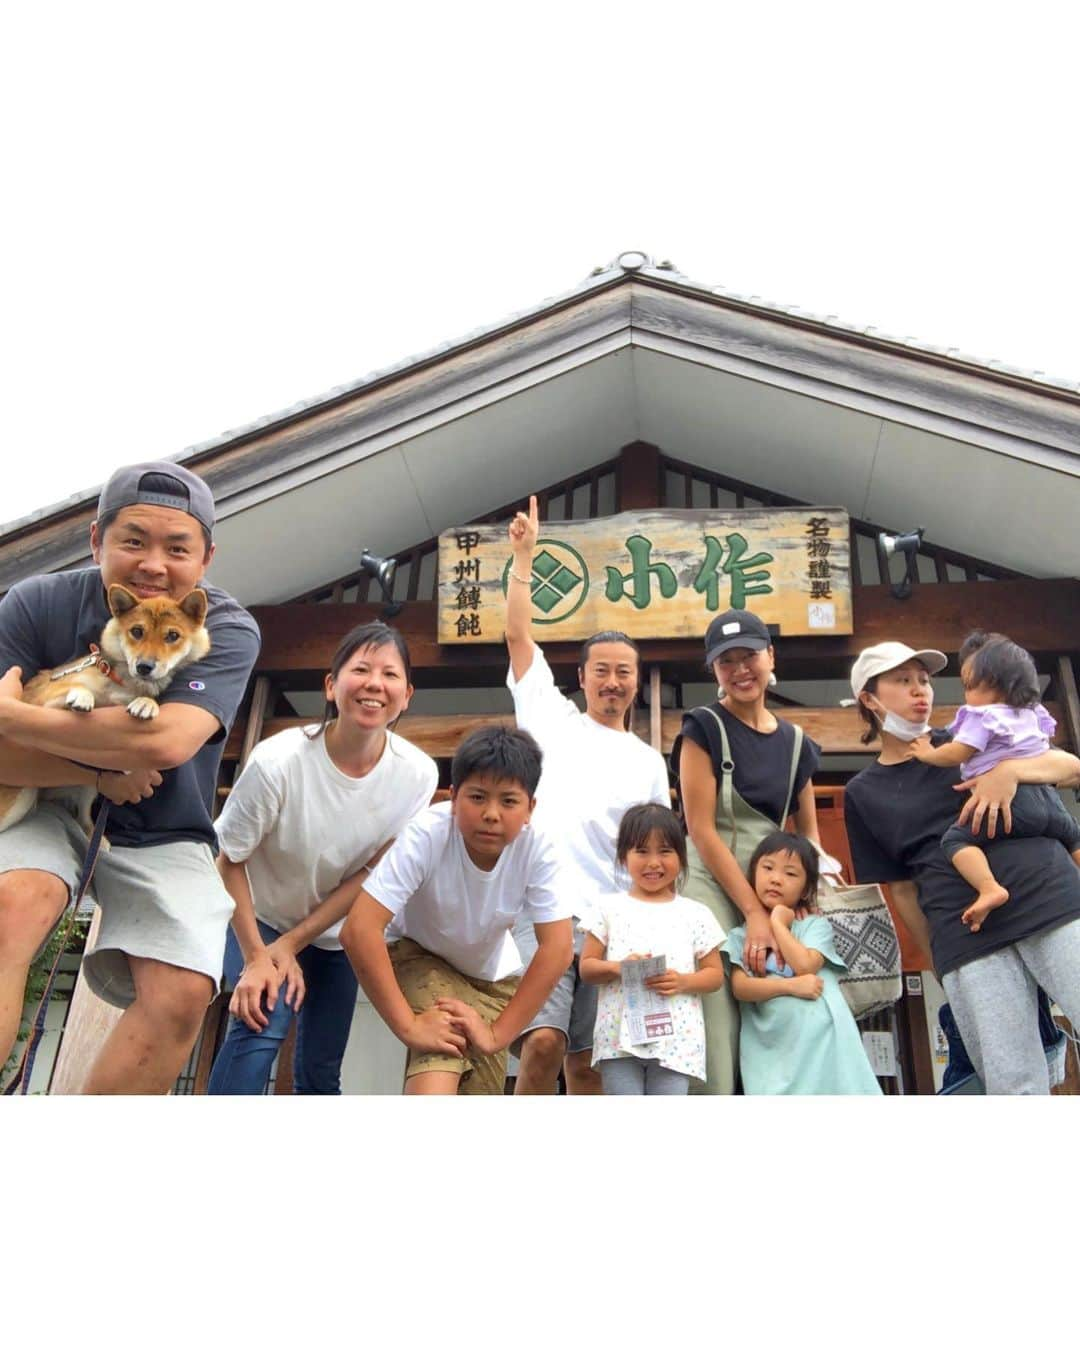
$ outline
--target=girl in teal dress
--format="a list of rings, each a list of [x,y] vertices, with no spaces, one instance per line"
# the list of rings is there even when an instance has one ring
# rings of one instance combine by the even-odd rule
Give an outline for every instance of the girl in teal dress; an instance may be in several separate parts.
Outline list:
[[[745,925],[730,931],[722,950],[731,964],[731,991],[741,1004],[740,1067],[745,1094],[801,1094],[806,1095],[881,1094],[853,1017],[839,986],[838,972],[846,967],[835,948],[830,922],[814,912],[819,868],[813,844],[795,834],[777,830],[760,843],[749,862],[749,882],[768,913],[781,959],[770,953],[763,978],[749,974],[744,956]]]

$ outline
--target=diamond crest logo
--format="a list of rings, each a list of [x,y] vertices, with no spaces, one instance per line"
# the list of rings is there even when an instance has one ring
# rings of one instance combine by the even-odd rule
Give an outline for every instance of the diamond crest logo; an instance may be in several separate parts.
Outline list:
[[[566,620],[582,605],[588,593],[589,577],[587,566],[579,551],[564,542],[540,537],[533,560],[531,576],[531,597],[534,610],[533,620],[538,624],[554,624]],[[512,556],[503,571],[502,587],[505,594],[509,583],[509,573],[513,560]]]

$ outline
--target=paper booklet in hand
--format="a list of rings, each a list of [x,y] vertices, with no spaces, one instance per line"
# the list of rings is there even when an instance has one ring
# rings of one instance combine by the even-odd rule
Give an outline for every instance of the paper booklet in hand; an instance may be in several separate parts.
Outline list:
[[[666,971],[666,956],[658,955],[650,958],[622,961],[621,976],[623,996],[623,1010],[620,1031],[620,1045],[625,1048],[673,1035],[674,1030],[669,1006],[665,998],[645,985],[646,981]]]

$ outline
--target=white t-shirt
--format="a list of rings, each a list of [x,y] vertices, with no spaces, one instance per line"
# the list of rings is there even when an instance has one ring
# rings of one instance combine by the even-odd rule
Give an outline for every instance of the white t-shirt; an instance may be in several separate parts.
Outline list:
[[[571,912],[555,890],[556,858],[552,846],[531,823],[503,851],[491,872],[480,869],[471,861],[451,813],[450,802],[433,805],[411,820],[365,886],[368,894],[393,914],[385,933],[388,943],[406,936],[468,976],[493,982],[518,972],[523,964],[509,932],[520,914],[535,924],[569,918]]]
[[[724,932],[712,912],[702,903],[679,895],[669,902],[648,902],[624,893],[612,893],[599,898],[581,924],[605,946],[605,959],[620,962],[631,953],[665,955],[667,969],[685,973],[696,972],[698,959],[723,944]],[[656,1060],[665,1068],[704,1080],[706,1076],[704,1023],[701,994],[681,994],[666,998],[664,1004],[672,1015],[673,1035],[642,1044],[631,1044],[624,1030],[622,985],[620,981],[600,986],[593,1049],[593,1065],[602,1060],[628,1056]]]
[[[277,734],[257,744],[232,789],[215,826],[223,853],[233,862],[245,864],[257,917],[282,934],[292,929],[388,841],[395,837],[412,816],[427,806],[439,780],[437,766],[427,754],[390,731],[380,760],[364,778],[346,776],[330,759],[323,734],[313,738],[300,726]],[[340,949],[340,921],[311,942],[328,951]]]
[[[650,802],[671,806],[667,770],[661,754],[631,733],[601,725],[585,714],[556,688],[552,672],[540,648],[535,648],[530,668],[516,681],[511,667],[506,680],[513,697],[518,727],[530,732],[543,750],[543,764],[533,821],[554,840],[560,852],[560,888],[568,897],[575,915],[583,917],[593,898],[616,887],[615,848],[621,816],[631,805]]]

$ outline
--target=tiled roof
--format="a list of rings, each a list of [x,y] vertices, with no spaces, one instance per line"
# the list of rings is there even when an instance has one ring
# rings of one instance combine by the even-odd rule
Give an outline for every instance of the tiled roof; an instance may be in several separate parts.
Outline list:
[[[790,304],[732,290],[722,285],[703,284],[686,276],[670,261],[655,262],[642,253],[624,254],[607,266],[596,268],[591,276],[603,279],[619,268],[626,257],[644,257],[644,264],[632,268],[640,273],[673,281],[682,289],[720,298],[767,312],[795,317],[801,321],[821,325],[837,332],[850,334],[923,352],[977,368],[1072,392],[1080,392],[1080,380],[1024,368],[990,357],[965,352],[955,347],[942,347],[912,336],[899,337],[872,326],[848,321],[833,314],[818,314]]]
[[[1022,380],[1051,389],[1080,393],[1080,381],[1011,365],[999,360],[926,343],[914,337],[898,337],[871,326],[861,326],[832,314],[820,315],[792,305],[690,279],[669,260],[655,260],[643,252],[635,250],[620,253],[612,262],[595,268],[578,286],[420,353],[371,372],[350,383],[345,383],[169,456],[170,461],[188,462],[267,428],[293,421],[309,412],[343,400],[367,388],[489,338],[506,329],[520,325],[592,292],[618,284],[634,274],[673,286],[686,293],[715,298],[766,314],[782,315],[837,332],[922,353],[976,370]],[[79,492],[0,527],[0,538],[62,512],[82,507],[97,498],[100,486]]]

